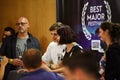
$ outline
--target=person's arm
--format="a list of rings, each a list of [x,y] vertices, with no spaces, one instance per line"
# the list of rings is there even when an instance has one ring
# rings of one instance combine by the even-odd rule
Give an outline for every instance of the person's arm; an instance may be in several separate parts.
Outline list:
[[[9,57],[8,61],[10,61],[8,63],[13,65],[16,66],[23,66],[23,64],[22,60],[18,59],[19,58],[11,59]]]
[[[52,71],[43,61],[41,68],[42,68],[49,72],[53,72]]]
[[[63,73],[64,69],[64,67],[59,68],[51,71],[58,73]]]
[[[42,57],[42,60],[45,64],[46,62],[46,65],[50,66],[50,63],[52,59],[51,58],[51,51],[52,47],[51,46],[51,42],[48,46],[46,51]]]
[[[46,65],[47,64],[43,62],[42,64],[42,68],[43,68],[49,72],[50,72],[63,73],[64,67],[63,69],[62,62],[58,63],[60,64],[52,64],[51,63],[50,68]]]
[[[6,49],[8,41],[10,41],[9,38],[5,38],[0,48],[0,56],[6,56]]]
[[[64,68],[63,67],[59,68],[53,70],[51,69],[43,62],[41,68],[45,69],[46,71],[51,72],[62,73]]]
[[[3,59],[1,63],[0,72],[0,80],[2,80],[3,76],[4,76],[5,66],[6,66],[8,62],[8,58],[4,57],[3,58]]]
[[[58,73],[63,73],[64,68],[62,64],[62,60],[61,62],[58,63],[60,64],[55,64],[51,65],[52,71]]]

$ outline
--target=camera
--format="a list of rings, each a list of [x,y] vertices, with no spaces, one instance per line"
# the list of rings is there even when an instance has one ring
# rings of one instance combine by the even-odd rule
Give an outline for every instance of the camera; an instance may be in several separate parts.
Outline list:
[[[4,57],[0,56],[0,62],[4,59],[2,58]]]

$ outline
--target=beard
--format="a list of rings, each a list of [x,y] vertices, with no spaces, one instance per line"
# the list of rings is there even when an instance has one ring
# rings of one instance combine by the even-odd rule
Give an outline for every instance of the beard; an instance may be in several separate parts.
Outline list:
[[[22,34],[23,34],[27,31],[23,30],[18,31]]]

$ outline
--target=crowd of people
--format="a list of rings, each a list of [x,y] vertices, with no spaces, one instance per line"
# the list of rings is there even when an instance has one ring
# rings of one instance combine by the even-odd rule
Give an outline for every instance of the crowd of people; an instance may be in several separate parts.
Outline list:
[[[98,30],[98,35],[101,39],[102,41],[106,43],[107,46],[105,52],[100,61],[99,61],[98,57],[98,53],[95,51],[84,51],[84,49],[76,42],[77,38],[76,34],[73,30],[69,25],[63,24],[60,22],[58,22],[52,25],[49,29],[52,39],[52,41],[48,46],[44,55],[41,51],[40,43],[39,40],[30,34],[28,30],[30,26],[28,19],[25,17],[20,17],[17,21],[16,25],[17,29],[17,33],[16,34],[13,28],[7,27],[4,30],[2,41],[2,44],[0,50],[0,72],[1,70],[0,76],[0,80],[120,80],[120,68],[119,70],[120,64],[120,58],[119,60],[120,54],[120,24],[109,22],[103,22],[97,30]],[[10,79],[9,75],[13,74],[14,70],[14,74],[12,79]]]

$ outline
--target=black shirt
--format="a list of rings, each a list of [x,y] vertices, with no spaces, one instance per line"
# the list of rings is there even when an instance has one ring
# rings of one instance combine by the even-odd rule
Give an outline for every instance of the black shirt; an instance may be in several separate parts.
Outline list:
[[[77,45],[73,46],[72,48],[68,53],[67,50],[64,56],[63,60],[66,61],[71,57],[73,56],[77,56],[77,54],[79,54],[83,53],[83,50]],[[78,53],[79,52],[81,53]]]
[[[106,62],[105,75],[105,80],[120,80],[120,45],[116,43],[115,43],[111,45],[110,45],[107,51],[106,52]]]

